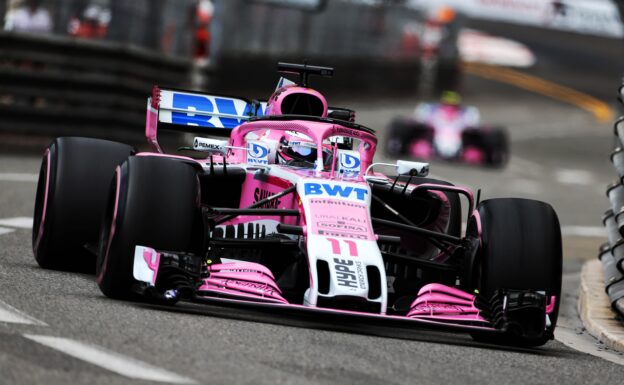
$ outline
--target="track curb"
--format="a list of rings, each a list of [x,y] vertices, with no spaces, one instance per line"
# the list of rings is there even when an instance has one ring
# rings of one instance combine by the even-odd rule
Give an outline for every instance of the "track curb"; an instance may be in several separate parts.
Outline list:
[[[617,314],[613,311],[608,297],[604,289],[604,276],[601,264],[599,260],[593,260],[585,263],[582,268],[579,291],[578,310],[582,323],[589,333],[607,346],[624,353],[624,327],[617,317]]]

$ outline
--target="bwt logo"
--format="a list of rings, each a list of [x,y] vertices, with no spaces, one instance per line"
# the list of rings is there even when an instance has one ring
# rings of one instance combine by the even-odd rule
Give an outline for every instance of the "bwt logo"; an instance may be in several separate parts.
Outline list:
[[[268,164],[268,160],[269,148],[259,143],[248,143],[247,158],[247,162],[249,163],[264,164]]]
[[[356,156],[346,153],[341,153],[340,156],[340,163],[341,169],[358,170],[360,169],[361,162],[359,158]]]
[[[325,194],[334,197],[350,198],[354,195],[357,200],[365,200],[368,193],[368,190],[365,188],[361,188],[349,186],[334,185],[326,183],[304,183],[304,195],[323,195]]]
[[[214,127],[233,128],[243,123],[244,120],[235,118],[210,116],[194,114],[194,112],[210,114],[221,114],[237,116],[248,116],[252,114],[252,106],[242,100],[204,95],[196,95],[177,93],[173,93],[172,106],[175,109],[187,110],[189,112],[182,112],[176,111],[172,112],[172,124],[193,125],[204,127]],[[260,109],[257,113],[260,117],[264,112]]]

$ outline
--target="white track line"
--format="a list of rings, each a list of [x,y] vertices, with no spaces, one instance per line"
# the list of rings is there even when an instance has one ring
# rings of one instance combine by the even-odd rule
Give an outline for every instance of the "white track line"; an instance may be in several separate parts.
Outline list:
[[[101,347],[87,344],[69,339],[58,337],[38,335],[24,334],[24,337],[43,345],[61,352],[78,359],[100,367],[129,378],[143,380],[181,384],[195,384],[198,383],[194,380],[129,357],[108,350]]]
[[[596,226],[562,226],[562,235],[565,236],[591,237],[602,238],[607,238],[607,233],[604,227]]]
[[[0,227],[0,235],[7,234],[15,231],[14,229],[4,228],[5,227]]]
[[[38,180],[39,175],[37,174],[23,173],[0,173],[0,181],[21,182],[37,182]]]
[[[555,172],[555,178],[560,184],[573,185],[577,185],[590,186],[595,184],[594,175],[590,172],[585,170],[573,169],[560,169]]]
[[[527,174],[533,177],[540,177],[544,174],[543,167],[540,163],[513,155],[509,163],[509,170],[520,173]]]
[[[32,217],[16,217],[14,218],[10,218],[0,219],[0,225],[3,226],[19,228],[28,229],[32,229],[33,219]]]
[[[15,323],[32,325],[43,326],[47,326],[47,324],[28,315],[15,308],[1,300],[0,301],[0,322],[11,323]]]
[[[521,178],[511,180],[508,184],[509,188],[515,192],[520,194],[535,195],[541,195],[543,192],[543,184],[534,180]]]

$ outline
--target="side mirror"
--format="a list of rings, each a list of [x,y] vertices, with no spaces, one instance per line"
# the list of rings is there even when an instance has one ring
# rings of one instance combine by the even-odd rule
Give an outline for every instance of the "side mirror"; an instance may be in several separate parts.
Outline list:
[[[429,167],[430,167],[429,163],[419,162],[410,161],[398,160],[396,164],[396,170],[399,175],[405,175],[422,177],[426,177],[429,173]]]

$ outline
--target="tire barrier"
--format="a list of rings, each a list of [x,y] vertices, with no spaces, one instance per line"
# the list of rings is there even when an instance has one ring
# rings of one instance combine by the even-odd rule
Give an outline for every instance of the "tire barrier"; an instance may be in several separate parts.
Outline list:
[[[606,192],[611,208],[605,212],[602,219],[607,233],[608,242],[600,246],[598,257],[602,265],[605,282],[605,290],[613,308],[620,316],[624,318],[624,187],[623,183],[624,179],[624,116],[616,120],[614,127],[614,133],[616,137],[616,147],[611,154],[610,158],[619,180],[612,183],[607,186]],[[624,85],[619,88],[618,100],[624,104]]]
[[[611,154],[610,158],[612,163],[621,181],[624,176],[624,149],[620,147],[617,147]]]

